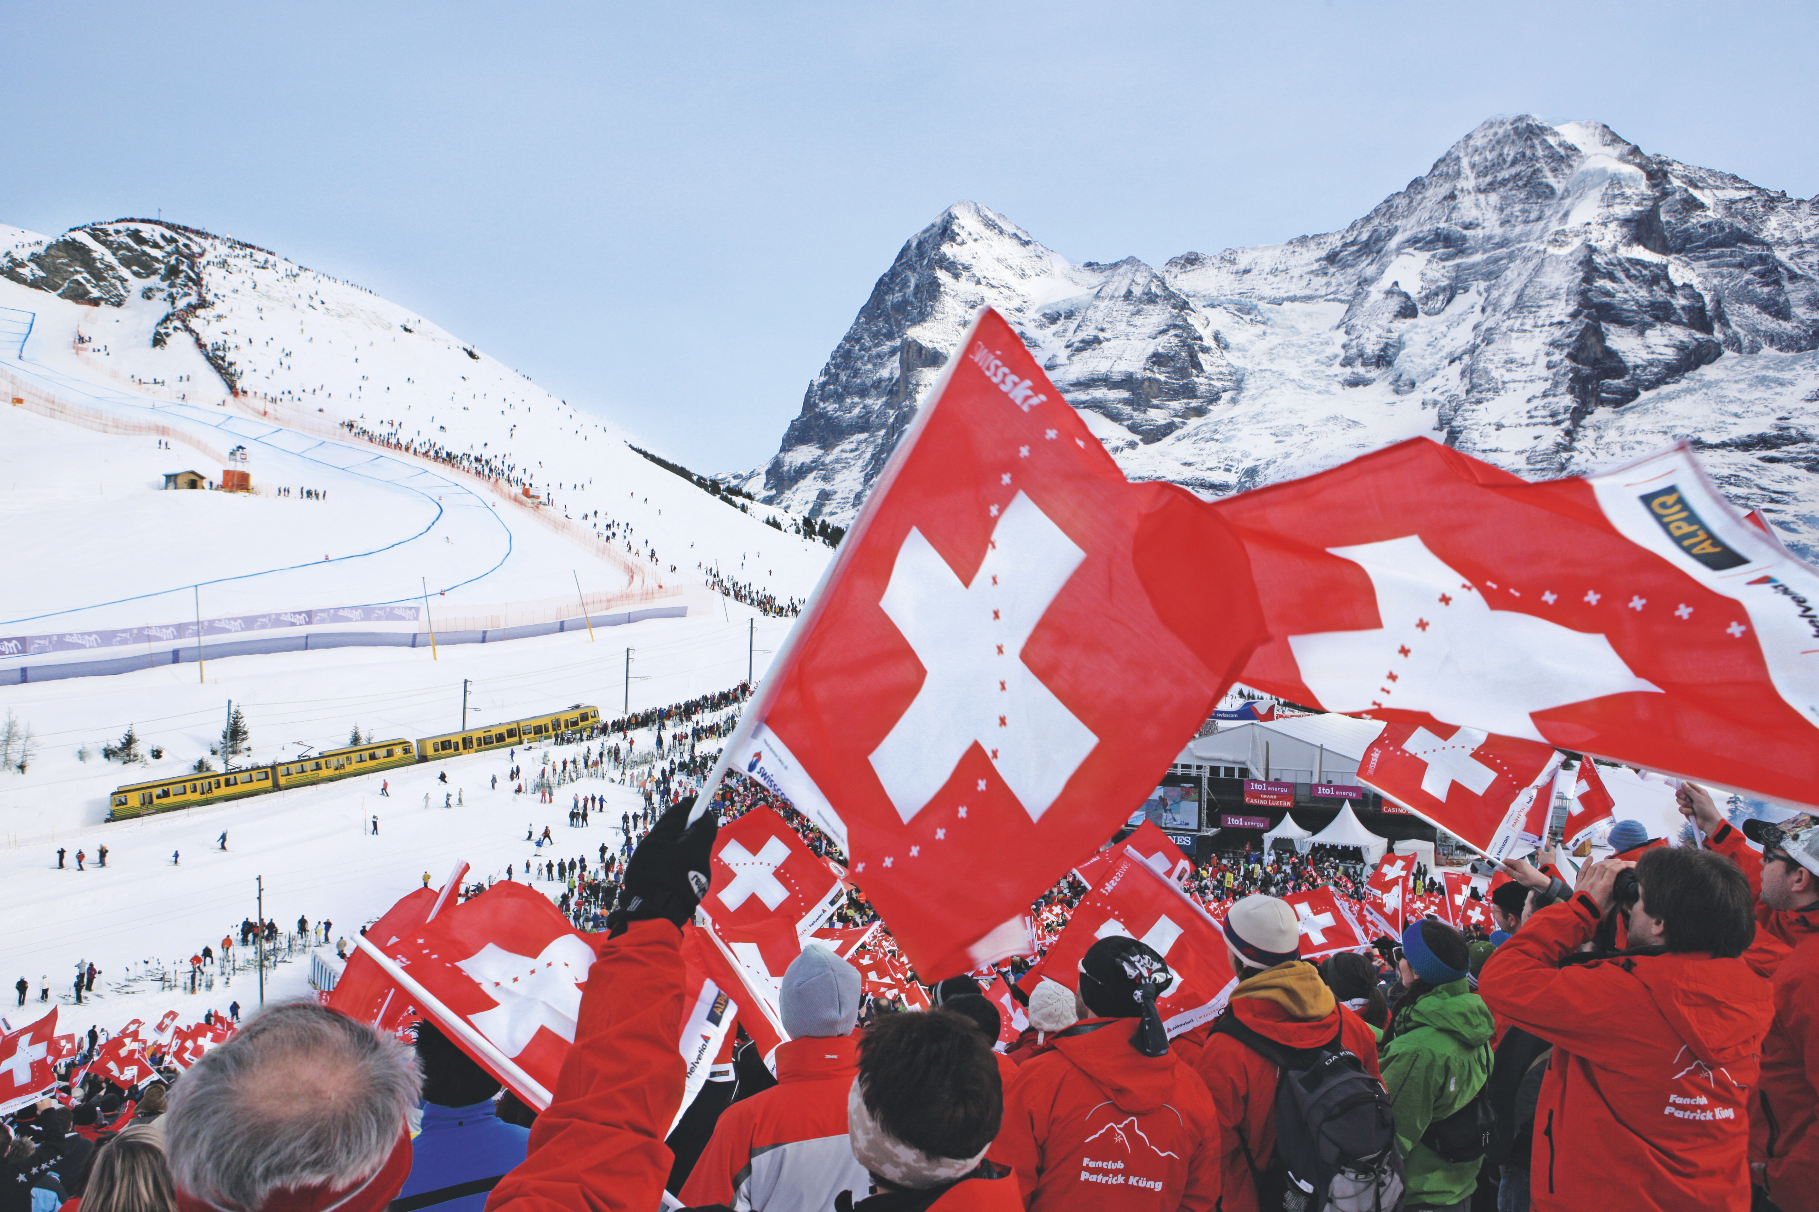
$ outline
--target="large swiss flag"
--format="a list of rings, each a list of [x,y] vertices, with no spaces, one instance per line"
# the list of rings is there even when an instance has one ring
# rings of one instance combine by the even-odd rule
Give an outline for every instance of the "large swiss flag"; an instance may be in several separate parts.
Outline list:
[[[1366,906],[1383,918],[1383,923],[1395,937],[1400,937],[1408,919],[1413,871],[1416,861],[1413,856],[1385,853],[1367,882]]]
[[[1518,857],[1533,847],[1535,839],[1524,834],[1532,806],[1549,793],[1562,756],[1548,745],[1430,721],[1424,724],[1388,723],[1360,759],[1358,780],[1496,859]]]
[[[1685,445],[1604,474],[1533,484],[1425,438],[1404,442],[1311,477],[1241,494],[1214,506],[1242,535],[1272,635],[1243,670],[1244,684],[1294,701],[1393,721],[1471,729],[1571,749],[1804,805],[1819,797],[1819,575],[1742,518],[1712,487]]]
[[[1282,898],[1296,913],[1300,935],[1300,957],[1305,960],[1315,960],[1340,951],[1359,950],[1367,944],[1364,930],[1355,919],[1347,906],[1342,904],[1330,887],[1322,887],[1303,892],[1292,893]]]
[[[866,892],[921,975],[936,980],[1030,949],[1028,905],[1064,872],[1087,859],[1145,798],[1227,688],[1264,632],[1242,549],[1223,520],[1185,490],[1163,483],[1129,483],[1002,316],[986,308],[952,351],[943,377],[917,413],[845,539],[825,580],[749,710],[757,727],[737,760],[746,772],[786,796],[846,849],[851,880]]]
[[[1157,1003],[1171,1038],[1216,1016],[1225,1004],[1232,978],[1224,935],[1216,920],[1168,878],[1152,869],[1142,856],[1126,846],[1118,850],[1118,860],[1102,882],[1075,907],[1068,925],[1041,963],[1039,974],[1077,991],[1079,962],[1098,939],[1115,935],[1137,938],[1163,956],[1174,978]],[[1032,990],[1039,978],[1026,977],[1021,983]]]

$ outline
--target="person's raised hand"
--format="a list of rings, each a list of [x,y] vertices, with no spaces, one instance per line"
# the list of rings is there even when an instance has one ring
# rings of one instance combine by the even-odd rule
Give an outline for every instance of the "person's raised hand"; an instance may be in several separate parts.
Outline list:
[[[1525,859],[1503,860],[1502,866],[1505,872],[1516,882],[1532,889],[1544,890],[1552,884],[1550,878]]]
[[[1703,788],[1691,782],[1682,782],[1676,793],[1676,805],[1682,815],[1693,820],[1701,832],[1709,838],[1726,823],[1724,817],[1717,808],[1709,793]]]
[[[679,926],[687,924],[708,887],[712,848],[718,829],[718,814],[710,809],[691,825],[687,820],[695,802],[691,795],[665,811],[638,845],[625,867],[618,906],[608,917],[611,934],[618,935],[629,921],[663,918]]]
[[[1613,903],[1614,886],[1619,872],[1635,866],[1634,862],[1611,859],[1606,859],[1589,865],[1580,872],[1576,881],[1575,892],[1589,896],[1598,907],[1601,913],[1608,911]]]

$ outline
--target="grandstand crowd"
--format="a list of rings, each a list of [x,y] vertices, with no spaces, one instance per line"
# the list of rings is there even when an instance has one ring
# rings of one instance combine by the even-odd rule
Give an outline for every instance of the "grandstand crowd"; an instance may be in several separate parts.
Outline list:
[[[1644,837],[1573,875],[1516,861],[1488,899],[1496,928],[1461,931],[1429,914],[1364,949],[1305,963],[1297,915],[1280,896],[1320,886],[1362,898],[1363,867],[1322,853],[1229,853],[1191,873],[1185,889],[1221,912],[1230,993],[1220,1017],[1169,1037],[1155,1004],[1173,978],[1165,955],[1122,934],[1100,938],[1069,977],[1015,989],[1023,964],[969,974],[918,974],[917,999],[869,997],[855,964],[811,946],[785,972],[777,997],[789,1039],[767,1058],[745,1041],[682,1108],[680,925],[692,919],[715,829],[764,804],[779,813],[817,854],[840,863],[840,851],[804,817],[748,779],[729,778],[719,812],[687,826],[688,781],[738,692],[604,725],[587,757],[555,772],[624,767],[634,731],[663,726],[677,779],[619,818],[623,845],[526,865],[528,879],[563,881],[556,898],[572,920],[602,931],[560,1086],[537,1115],[429,1025],[408,1046],[309,1002],[268,1008],[182,1075],[169,1068],[124,1090],[88,1077],[10,1118],[0,1212],[78,1201],[82,1209],[515,1209],[679,1207],[882,1212],[1070,1212],[1286,1209],[1819,1209],[1819,941],[1819,823],[1733,825],[1696,786],[1679,793],[1700,845]],[[1071,873],[1031,906],[1036,919],[1062,924],[1088,885]],[[872,907],[850,888],[828,925],[871,926]],[[571,824],[605,813],[601,799],[575,791]],[[892,945],[882,929],[868,934],[868,968]]]

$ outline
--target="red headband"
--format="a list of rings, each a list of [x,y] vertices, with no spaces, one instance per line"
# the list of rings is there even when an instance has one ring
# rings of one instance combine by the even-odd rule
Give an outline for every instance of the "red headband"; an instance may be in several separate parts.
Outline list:
[[[413,1155],[410,1135],[406,1129],[380,1168],[369,1176],[350,1186],[333,1187],[323,1184],[302,1187],[274,1189],[254,1212],[382,1212],[402,1188],[412,1168]],[[231,1212],[179,1188],[176,1193],[179,1212]]]

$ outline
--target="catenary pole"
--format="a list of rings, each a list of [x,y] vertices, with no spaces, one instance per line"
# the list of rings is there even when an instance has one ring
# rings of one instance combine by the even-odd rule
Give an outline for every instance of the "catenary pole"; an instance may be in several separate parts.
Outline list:
[[[259,980],[259,998],[261,1007],[263,1007],[265,998],[264,987],[264,945],[265,931],[262,895],[262,875],[257,879],[257,911],[256,934],[258,950]]]
[[[205,684],[203,651],[202,644],[202,628],[199,604],[199,585],[193,587],[195,602],[198,660],[199,684]]]
[[[426,578],[420,578],[423,586],[423,596],[426,622],[432,643],[432,660],[439,659],[437,651],[433,622],[428,601]]]
[[[469,679],[463,678],[463,685],[462,709],[461,724],[461,731],[466,733],[467,729],[468,699]]]

